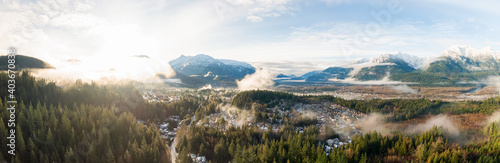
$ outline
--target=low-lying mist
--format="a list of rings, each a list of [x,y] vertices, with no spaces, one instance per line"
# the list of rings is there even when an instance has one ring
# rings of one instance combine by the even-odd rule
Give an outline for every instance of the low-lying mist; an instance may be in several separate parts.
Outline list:
[[[257,90],[255,89],[266,90],[273,89],[275,84],[273,80],[271,80],[277,76],[273,73],[267,70],[257,69],[255,73],[247,75],[242,79],[236,81],[237,85],[238,85],[238,89],[243,90]]]
[[[246,125],[250,120],[248,119],[253,119],[253,117],[252,110],[249,110],[239,109],[236,107],[230,104],[221,105],[218,107],[222,110],[221,111],[227,112],[225,113],[229,115],[233,115],[238,118],[237,119],[236,122],[239,127]]]
[[[401,85],[396,85],[390,86],[390,88],[396,91],[403,93],[414,94],[418,94],[419,92],[417,91],[405,84]]]
[[[500,123],[500,111],[498,111],[494,112],[489,118],[488,117],[487,124],[491,123],[496,122]]]
[[[450,135],[453,136],[459,136],[460,132],[450,117],[446,115],[442,114],[431,117],[431,118],[426,121],[426,122],[414,125],[409,126],[406,128],[406,132],[409,133],[421,133],[427,131],[431,129],[435,126],[438,127],[442,127],[447,130]]]
[[[459,126],[458,121],[454,120],[451,116],[444,114],[435,115],[431,117],[423,122],[408,125],[402,128],[391,127],[387,121],[388,115],[377,113],[370,113],[360,120],[354,124],[364,132],[376,131],[382,134],[388,134],[392,132],[398,131],[409,134],[416,134],[421,133],[427,131],[431,129],[435,126],[437,127],[441,127],[447,131],[452,138],[456,141],[463,142],[467,142],[468,136],[472,136],[468,133],[460,130],[458,126]],[[491,123],[496,122],[500,122],[500,111],[496,111],[487,118],[485,118],[483,123],[480,123],[480,126],[484,127]],[[409,123],[407,122],[397,122],[400,123]],[[395,126],[399,126],[402,124],[398,124]],[[409,121],[410,123],[413,121]]]
[[[360,129],[365,132],[375,131],[379,132],[383,134],[386,134],[390,132],[390,130],[386,128],[384,124],[386,123],[387,115],[384,115],[380,113],[371,113],[369,114],[356,123],[357,126],[360,126]]]
[[[100,83],[107,83],[127,80],[131,80],[149,82],[156,80],[160,82],[156,75],[160,74],[166,77],[171,77],[175,75],[175,71],[171,68],[169,64],[153,58],[145,57],[129,56],[131,57],[125,57],[119,58],[119,62],[115,62],[116,58],[112,59],[101,58],[95,59],[90,58],[82,60],[66,60],[54,65],[57,69],[45,69],[31,70],[32,75],[50,80],[56,81],[62,83],[74,83],[74,81],[79,79],[86,82],[92,81]]]

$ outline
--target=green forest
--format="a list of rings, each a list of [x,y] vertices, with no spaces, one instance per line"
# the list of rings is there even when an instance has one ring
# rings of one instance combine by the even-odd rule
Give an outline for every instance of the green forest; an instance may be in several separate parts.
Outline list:
[[[7,92],[6,87],[0,87],[1,94],[0,107],[0,135],[1,139],[0,154],[0,160],[10,160],[14,162],[166,162],[170,160],[169,155],[164,142],[160,139],[160,135],[155,126],[148,124],[138,124],[133,113],[139,109],[143,109],[146,105],[138,92],[130,85],[109,85],[101,86],[94,83],[85,83],[78,81],[64,89],[44,80],[38,80],[24,71],[20,76],[16,77],[16,87],[15,94],[19,104],[16,108],[16,156],[8,155],[7,138],[9,133],[7,124],[10,114],[6,109],[10,104],[6,103]],[[0,85],[7,85],[7,73],[0,73]]]
[[[0,146],[0,160],[18,162],[170,162],[171,158],[168,144],[160,138],[160,134],[154,122],[172,115],[178,115],[184,120],[188,120],[195,115],[192,124],[196,123],[202,117],[218,112],[223,101],[216,97],[186,96],[177,101],[168,103],[157,102],[151,103],[144,100],[139,92],[131,83],[99,85],[93,82],[87,83],[79,80],[72,84],[58,86],[53,82],[35,78],[24,71],[16,79],[16,89],[15,93],[18,104],[16,111],[16,156],[12,157],[8,152],[9,148],[4,145]],[[428,131],[416,134],[408,134],[396,132],[386,135],[376,132],[369,132],[351,137],[351,143],[329,151],[322,147],[323,140],[338,137],[337,134],[324,135],[319,132],[320,128],[313,126],[306,127],[304,132],[297,132],[292,126],[309,124],[288,118],[283,120],[284,127],[279,132],[244,126],[226,128],[227,124],[223,120],[214,127],[199,125],[192,125],[187,121],[179,126],[178,142],[175,147],[178,154],[176,162],[193,162],[187,154],[195,154],[206,157],[209,162],[219,163],[234,162],[420,162],[500,162],[500,126],[498,122],[491,123],[478,130],[476,139],[465,142],[456,142],[444,128],[435,127]],[[323,101],[328,101],[366,113],[377,112],[389,115],[388,121],[397,122],[420,117],[424,115],[478,113],[490,114],[500,108],[500,97],[481,101],[447,102],[438,100],[418,99],[372,100],[347,100],[330,96],[299,96],[288,93],[269,91],[243,91],[234,96],[230,103],[243,110],[253,110],[258,114],[283,102],[317,103]],[[9,117],[6,87],[0,87],[0,107],[0,135],[2,144],[8,144],[9,129],[8,122]],[[5,73],[0,73],[0,85],[7,85],[7,77]],[[267,117],[260,120],[266,121]]]

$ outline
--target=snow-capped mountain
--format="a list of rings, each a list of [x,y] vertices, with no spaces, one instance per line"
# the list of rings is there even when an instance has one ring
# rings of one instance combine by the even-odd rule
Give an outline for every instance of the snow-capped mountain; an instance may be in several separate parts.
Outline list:
[[[247,63],[233,60],[221,59],[216,59],[210,56],[204,54],[200,54],[195,56],[187,56],[181,55],[180,57],[169,62],[173,70],[184,75],[189,76],[196,77],[207,80],[220,80],[233,81],[236,79],[240,79],[247,75],[255,72],[255,68]]]
[[[220,59],[218,60],[227,65],[238,67],[246,68],[251,69],[256,69],[253,66],[245,62],[243,62],[232,60],[224,59]]]
[[[353,78],[359,80],[380,80],[390,74],[390,79],[411,82],[422,82],[422,78],[427,82],[437,81],[453,83],[453,80],[477,80],[473,75],[460,75],[468,77],[456,78],[454,74],[467,73],[469,74],[479,72],[486,74],[496,74],[500,68],[500,52],[495,51],[490,48],[476,49],[469,46],[461,45],[457,45],[449,48],[435,57],[421,57],[402,52],[383,54],[373,58],[363,58],[356,60],[350,65],[339,67],[331,67],[306,79],[308,81],[325,81],[331,79]],[[426,73],[420,75],[420,73]]]
[[[290,80],[302,80],[306,83],[323,82],[334,82],[340,80],[382,80],[386,78],[390,80],[424,84],[443,83],[453,84],[462,81],[468,81],[479,80],[485,76],[499,74],[500,66],[500,52],[495,51],[490,48],[476,49],[469,46],[453,46],[445,50],[439,55],[432,57],[421,57],[402,52],[382,54],[373,58],[362,58],[355,61],[350,65],[337,66],[333,66],[321,71],[313,71],[305,74],[299,77],[295,76],[279,75],[276,79],[278,82]],[[209,83],[226,82],[230,81],[234,83],[235,79],[242,79],[245,75],[255,73],[255,68],[247,63],[238,61],[221,59],[216,59],[207,55],[202,54],[194,56],[182,56],[169,62],[173,69],[178,73],[190,78],[196,79],[202,82]]]
[[[375,58],[370,62],[375,63],[388,63],[402,61],[407,64],[411,67],[415,69],[420,69],[422,66],[425,60],[429,58],[425,57],[421,57],[412,55],[406,53],[398,52],[399,53],[391,54],[383,54]]]
[[[361,58],[356,60],[351,63],[354,64],[375,63],[391,63],[403,61],[403,62],[408,64],[411,68],[418,69],[422,67],[425,60],[429,59],[429,57],[422,57],[409,54],[401,52],[396,52],[398,53],[390,53],[379,55],[378,57],[372,58]]]
[[[459,72],[466,73],[464,72],[483,71],[487,71],[496,70],[500,68],[500,52],[495,51],[488,47],[481,49],[475,49],[469,46],[465,45],[457,45],[449,48],[441,53],[437,61],[430,64],[430,65],[427,71],[432,72]]]
[[[452,59],[458,60],[462,60],[465,58],[469,58],[475,60],[490,60],[488,59],[499,60],[500,58],[500,52],[495,51],[490,48],[491,47],[486,47],[482,49],[475,49],[467,45],[455,45],[446,50],[441,53],[440,57],[448,57]]]
[[[359,64],[371,62],[373,59],[374,58],[358,58],[360,59],[356,59],[356,60],[351,63],[353,64]]]
[[[330,69],[333,70],[340,70],[338,73],[330,71],[330,74],[340,74],[335,78],[339,80],[339,76],[345,78],[349,77],[361,80],[379,80],[385,77],[389,74],[401,73],[405,73],[413,71],[422,67],[428,58],[416,56],[401,52],[394,53],[382,54],[374,58],[365,58],[359,59],[353,62],[353,64],[349,66],[344,66],[347,68],[352,68],[350,69]],[[347,76],[343,74],[346,72],[350,72]]]

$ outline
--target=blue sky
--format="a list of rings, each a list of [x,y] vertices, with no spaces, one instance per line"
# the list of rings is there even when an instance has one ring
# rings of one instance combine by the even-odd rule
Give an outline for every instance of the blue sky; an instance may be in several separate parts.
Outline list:
[[[374,57],[384,53],[394,53],[400,51],[414,55],[429,56],[437,56],[444,50],[454,45],[469,45],[475,48],[491,47],[495,50],[500,49],[500,33],[497,28],[500,24],[498,7],[500,2],[491,0],[470,1],[434,0],[383,0],[379,1],[361,0],[174,0],[147,0],[143,1],[125,0],[110,0],[100,1],[86,0],[66,1],[62,0],[18,1],[0,1],[0,36],[5,39],[0,40],[0,48],[17,47],[20,53],[41,58],[58,67],[72,66],[65,61],[72,59],[91,62],[97,60],[106,60],[137,55],[147,55],[163,64],[182,55],[208,54],[216,58],[233,59],[250,62],[255,66],[267,68],[288,73],[295,72],[299,74],[332,66],[344,64],[361,57]],[[292,65],[300,68],[293,69]]]

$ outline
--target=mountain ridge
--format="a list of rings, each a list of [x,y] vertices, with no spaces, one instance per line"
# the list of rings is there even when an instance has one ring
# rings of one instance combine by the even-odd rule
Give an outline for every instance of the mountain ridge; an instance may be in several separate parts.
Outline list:
[[[208,55],[204,54],[200,54],[193,56],[189,56],[181,55],[179,58],[169,61],[170,65],[175,72],[189,77],[196,78],[204,82],[209,83],[233,83],[237,80],[244,78],[246,75],[255,73],[255,68],[249,64],[244,62],[234,60],[224,59],[216,59]]]
[[[455,45],[441,52],[439,56],[435,57],[423,57],[401,52],[382,54],[372,58],[361,58],[354,61],[349,65],[329,67],[321,71],[312,71],[313,75],[305,78],[306,81],[311,81],[320,82],[332,80],[336,80],[351,79],[363,81],[377,80],[381,80],[385,77],[390,77],[391,80],[421,83],[423,80],[425,84],[432,81],[437,81],[450,83],[464,81],[478,80],[486,77],[489,75],[494,75],[499,74],[500,66],[500,52],[494,50],[488,47],[481,49],[475,49],[466,45]],[[431,80],[425,80],[417,76],[424,76]]]

